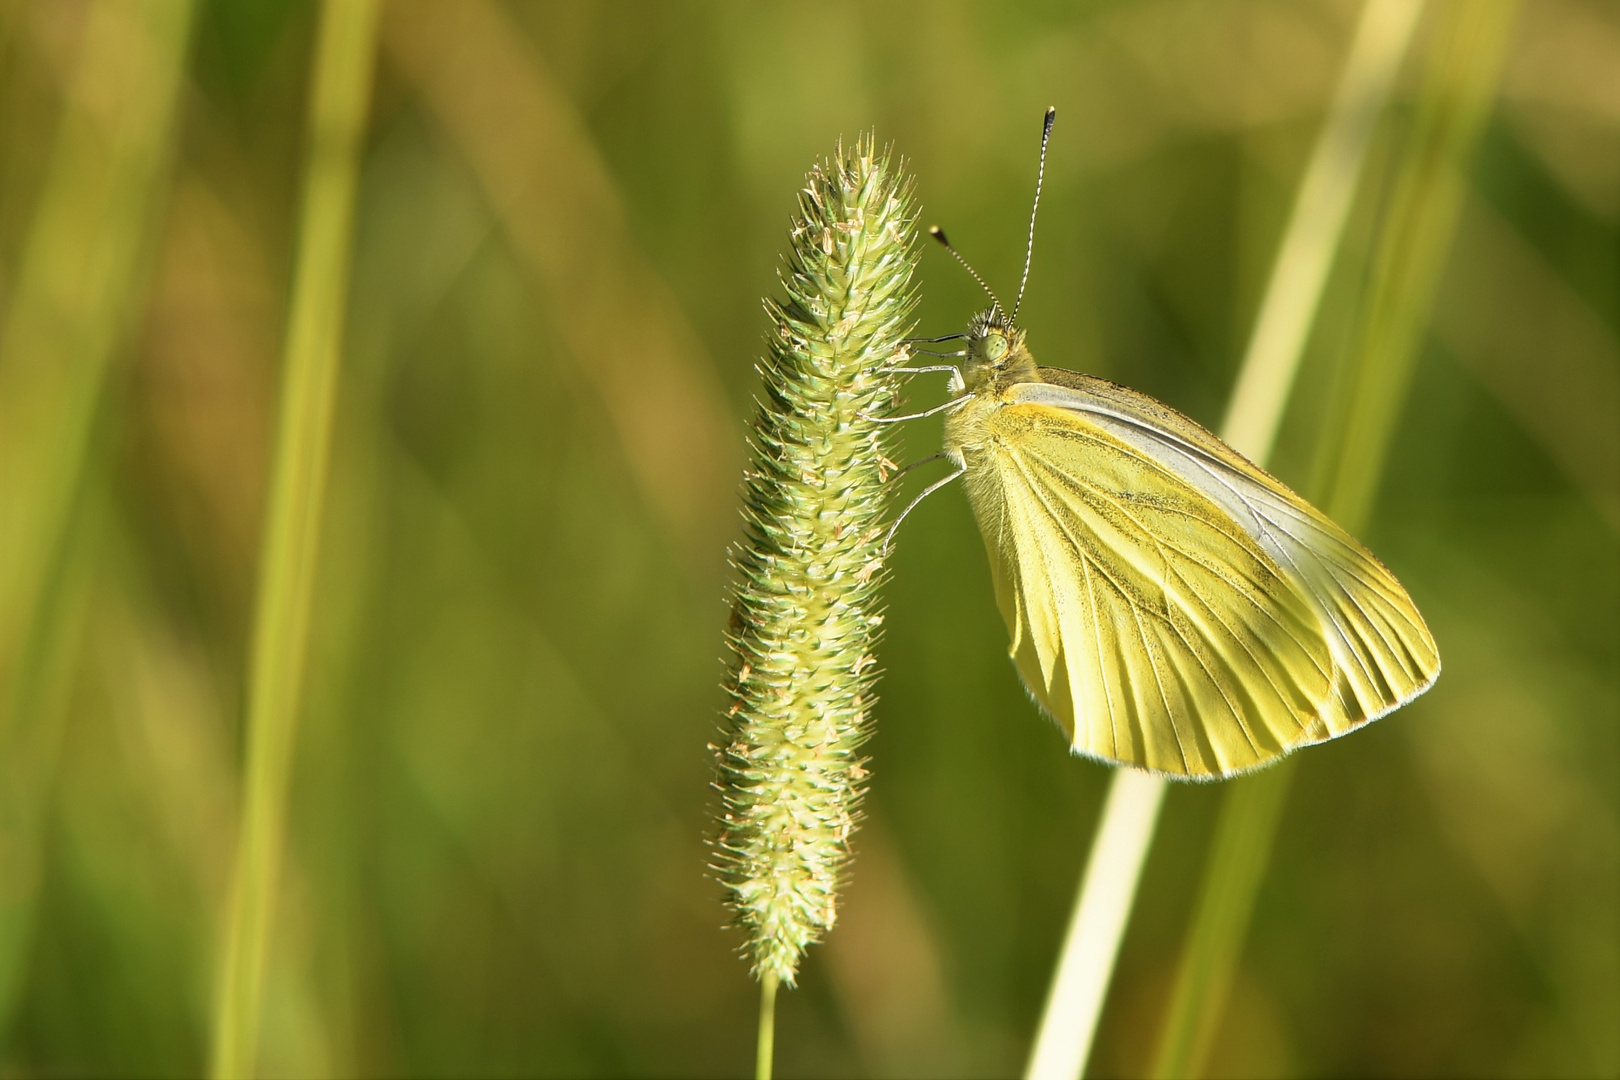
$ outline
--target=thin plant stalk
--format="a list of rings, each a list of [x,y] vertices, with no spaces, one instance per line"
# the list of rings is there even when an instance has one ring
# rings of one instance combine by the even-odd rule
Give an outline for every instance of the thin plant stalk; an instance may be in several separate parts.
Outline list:
[[[1369,296],[1349,368],[1350,380],[1339,421],[1325,427],[1319,446],[1322,462],[1312,492],[1330,515],[1354,533],[1367,523],[1395,421],[1399,412],[1466,187],[1465,170],[1490,103],[1515,7],[1510,0],[1447,5],[1419,94],[1418,113],[1398,155],[1396,185],[1375,246]],[[1264,774],[1236,782],[1225,798],[1151,1074],[1159,1078],[1193,1077],[1202,1074],[1239,961],[1259,887],[1279,829],[1295,766],[1287,762]]]
[[[320,17],[313,74],[308,153],[283,369],[279,424],[260,567],[248,685],[247,734],[243,805],[227,911],[212,1056],[212,1074],[223,1079],[252,1076],[257,1058],[265,970],[284,841],[287,794],[305,658],[349,272],[353,211],[362,140],[374,70],[378,0],[327,0]]]
[[[1164,794],[1166,781],[1150,773],[1132,769],[1116,769],[1065,941],[1026,1074],[1032,1080],[1074,1080],[1085,1065]]]
[[[62,114],[0,329],[0,674],[0,1034],[17,1004],[40,877],[40,830],[59,741],[61,682],[70,676],[85,573],[70,562],[83,556],[83,505],[95,471],[97,419],[108,383],[141,305],[151,236],[167,181],[179,98],[196,4],[170,0],[91,5],[85,12],[76,60],[64,88]],[[1,15],[8,25],[26,16],[26,7]],[[109,70],[119,72],[117,93],[107,93]]]
[[[1322,506],[1349,526],[1358,527],[1369,518],[1393,432],[1468,188],[1467,170],[1492,105],[1506,47],[1517,14],[1518,0],[1455,0],[1441,8],[1430,59],[1419,93],[1418,111],[1400,157],[1399,172],[1382,229],[1356,354],[1349,367],[1353,382],[1337,399],[1345,407],[1325,440],[1312,486]]]
[[[775,1008],[779,980],[773,975],[767,975],[760,980],[760,1007],[756,1056],[756,1080],[771,1080],[773,1072],[775,1023]]]
[[[1221,803],[1207,864],[1150,1073],[1155,1078],[1194,1076],[1202,1071],[1240,956],[1243,939],[1295,770],[1293,763],[1286,761],[1271,769],[1236,781]]]
[[[1369,145],[1422,6],[1421,0],[1370,0],[1363,9],[1340,82],[1299,191],[1222,428],[1225,440],[1260,464],[1269,456],[1361,173]],[[1069,1080],[1082,1075],[1164,792],[1164,780],[1123,768],[1116,771],[1026,1073],[1030,1080]]]
[[[1369,0],[1364,6],[1336,92],[1309,162],[1278,252],[1221,430],[1224,440],[1250,459],[1263,464],[1269,457],[1356,191],[1374,131],[1383,114],[1423,6],[1423,0]]]

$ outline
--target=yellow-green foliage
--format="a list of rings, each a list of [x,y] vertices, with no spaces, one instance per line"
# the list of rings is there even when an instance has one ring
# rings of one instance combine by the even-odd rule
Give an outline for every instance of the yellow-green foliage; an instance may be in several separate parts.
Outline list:
[[[752,456],[745,479],[745,537],[734,558],[739,575],[728,638],[733,652],[726,685],[733,699],[719,761],[724,805],[717,860],[757,975],[791,984],[801,956],[836,920],[838,887],[867,774],[858,751],[868,735],[878,670],[874,653],[883,619],[878,606],[888,469],[878,415],[894,404],[897,376],[883,370],[896,361],[912,310],[913,218],[906,182],[896,165],[866,138],[811,170],[800,198],[783,285],[786,299],[767,302],[775,327],[760,371],[765,383],[750,435]]]

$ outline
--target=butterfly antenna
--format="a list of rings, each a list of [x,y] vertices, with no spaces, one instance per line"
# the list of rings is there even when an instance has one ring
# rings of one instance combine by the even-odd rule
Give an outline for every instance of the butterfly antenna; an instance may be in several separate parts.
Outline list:
[[[1032,208],[1026,251],[1026,261],[1012,315],[1012,322],[1016,321],[1027,283],[1032,259],[1036,215],[1038,211],[1048,145],[1055,118],[1055,106],[1048,108],[1045,115],[1041,143],[1035,198]]]
[[[929,227],[928,232],[935,239],[958,261],[991,298],[994,310],[1001,312],[1005,311],[996,295],[984,279],[951,244],[942,229],[935,225]]]

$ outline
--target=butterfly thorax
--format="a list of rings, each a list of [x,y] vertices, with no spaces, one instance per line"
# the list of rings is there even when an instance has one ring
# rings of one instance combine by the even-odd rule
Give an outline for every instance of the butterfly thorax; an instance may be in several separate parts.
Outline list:
[[[993,394],[1013,384],[1038,381],[1037,366],[1025,343],[1024,332],[1016,328],[998,307],[993,306],[973,318],[968,328],[966,354],[961,370],[963,384],[961,391],[970,395]]]

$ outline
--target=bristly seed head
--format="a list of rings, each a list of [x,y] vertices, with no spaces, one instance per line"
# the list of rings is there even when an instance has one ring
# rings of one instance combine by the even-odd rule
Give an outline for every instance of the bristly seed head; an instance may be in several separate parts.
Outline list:
[[[803,951],[832,926],[867,771],[859,750],[868,735],[878,669],[874,656],[883,618],[877,607],[886,508],[884,426],[869,419],[891,409],[898,390],[892,368],[908,334],[915,302],[911,282],[916,260],[910,186],[901,169],[867,137],[811,170],[801,196],[782,284],[786,299],[766,302],[774,328],[760,372],[765,386],[750,433],[752,460],[744,478],[744,538],[733,555],[738,576],[727,638],[732,652],[726,684],[731,700],[717,758],[723,809],[712,850],[755,974],[792,985]]]

